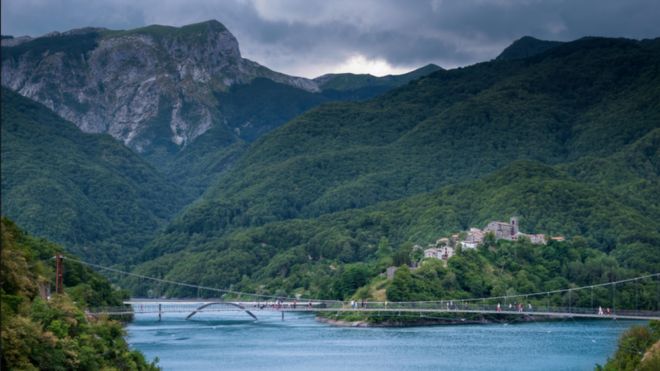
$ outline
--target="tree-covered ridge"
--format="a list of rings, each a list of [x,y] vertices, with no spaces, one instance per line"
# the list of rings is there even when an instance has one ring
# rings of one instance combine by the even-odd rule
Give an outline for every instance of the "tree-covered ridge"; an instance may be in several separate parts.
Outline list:
[[[341,272],[355,264],[368,266],[362,285],[385,270],[388,265],[410,263],[410,249],[415,243],[424,246],[440,237],[475,227],[483,227],[488,221],[504,219],[511,215],[518,215],[523,230],[554,235],[563,235],[578,247],[587,249],[623,269],[642,272],[657,272],[660,268],[657,251],[660,244],[660,232],[658,224],[641,210],[629,205],[630,197],[601,187],[587,184],[556,168],[533,162],[518,162],[481,179],[443,187],[435,191],[361,209],[353,209],[312,218],[267,223],[263,226],[236,230],[225,235],[208,235],[169,228],[168,234],[155,240],[151,246],[167,246],[173,249],[146,250],[144,259],[150,261],[139,266],[138,271],[152,276],[166,272],[166,278],[218,287],[238,286],[247,291],[260,290],[272,293],[296,293],[327,298],[341,279]],[[557,267],[543,263],[549,276],[535,280],[542,283],[558,273]],[[176,295],[191,295],[184,290],[167,292]],[[189,247],[177,253],[176,245]],[[207,215],[206,222],[212,223],[214,215]],[[545,247],[531,246],[536,251],[544,251]],[[576,281],[567,277],[568,281],[587,284],[585,280]],[[526,263],[520,262],[518,266],[528,270]],[[343,296],[353,293],[342,289]]]
[[[206,194],[173,222],[165,233],[150,245],[151,257],[165,251],[177,250],[217,238],[237,227],[250,227],[293,218],[312,218],[329,213],[358,208],[434,190],[441,186],[481,177],[517,160],[533,160],[548,164],[572,163],[587,156],[602,157],[618,152],[658,128],[660,121],[660,76],[657,72],[660,55],[657,42],[617,39],[587,38],[558,46],[526,59],[492,61],[454,70],[436,72],[368,102],[328,104],[302,115],[270,134],[257,140],[235,166],[210,187]],[[654,201],[657,181],[643,183]],[[657,214],[650,209],[643,214],[650,218]],[[181,239],[181,235],[195,236],[195,240]],[[657,171],[649,173],[657,180]]]
[[[114,290],[106,279],[94,272],[75,264],[66,264],[64,282],[66,289],[65,294],[54,294],[45,298],[44,293],[54,279],[52,255],[62,252],[62,248],[47,241],[28,236],[9,220],[2,218],[1,224],[2,244],[2,255],[0,271],[1,339],[1,362],[5,370],[35,370],[39,369],[58,370],[97,370],[101,369],[116,370],[152,370],[158,368],[153,364],[149,364],[140,352],[130,350],[123,337],[124,331],[118,322],[88,317],[83,310],[89,306],[118,305],[127,294]]]
[[[374,76],[370,74],[356,74],[348,73],[328,74],[315,78],[314,81],[318,83],[323,92],[327,96],[366,98],[372,98],[393,88],[402,86],[414,80],[443,69],[435,64],[429,64],[410,72],[399,75],[390,75],[379,77]]]
[[[78,253],[85,258],[97,261],[112,262],[119,258],[126,260],[183,205],[183,193],[133,152],[107,135],[82,133],[76,126],[62,119],[44,106],[3,88],[2,93],[2,214],[14,219],[34,234],[66,244],[70,251]]]
[[[562,44],[563,42],[540,40],[530,36],[524,36],[514,42],[500,53],[497,58],[498,60],[513,59],[521,59],[530,57],[544,52]]]
[[[641,211],[651,219],[660,220],[660,200],[657,196],[660,191],[660,128],[656,128],[631,145],[615,153],[611,156],[602,157],[590,156],[585,157],[573,163],[567,164],[561,167],[570,175],[583,182],[606,189],[626,199],[626,203],[630,206]]]

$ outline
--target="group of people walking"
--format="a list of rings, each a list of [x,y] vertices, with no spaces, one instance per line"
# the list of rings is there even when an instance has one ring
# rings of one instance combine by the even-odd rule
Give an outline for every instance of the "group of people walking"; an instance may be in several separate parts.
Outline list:
[[[367,306],[367,301],[364,299],[362,299],[361,302],[359,302],[355,300],[351,300],[350,304],[352,309],[362,308],[366,308]]]
[[[522,303],[518,303],[512,304],[514,303],[509,303],[508,307],[508,311],[511,311],[524,312],[525,305]],[[531,303],[527,303],[527,311],[531,312],[533,311],[533,307]],[[502,312],[502,310],[501,303],[498,303],[496,307],[496,311],[498,312]]]

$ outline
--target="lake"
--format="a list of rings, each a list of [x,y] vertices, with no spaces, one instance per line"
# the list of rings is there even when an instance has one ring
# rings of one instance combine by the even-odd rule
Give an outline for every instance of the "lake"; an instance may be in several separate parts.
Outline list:
[[[596,363],[603,364],[615,349],[619,335],[631,326],[642,322],[603,320],[572,320],[510,324],[461,325],[397,328],[353,328],[335,327],[317,322],[312,315],[303,313],[286,313],[284,322],[277,313],[261,313],[259,321],[252,321],[242,312],[203,314],[188,322],[179,316],[164,316],[160,322],[153,316],[138,316],[127,327],[129,345],[143,352],[150,360],[158,356],[160,366],[167,370],[436,370],[592,370]]]

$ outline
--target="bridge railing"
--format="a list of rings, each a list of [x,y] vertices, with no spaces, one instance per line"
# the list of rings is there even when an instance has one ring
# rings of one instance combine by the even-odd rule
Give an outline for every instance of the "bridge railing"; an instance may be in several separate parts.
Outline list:
[[[511,304],[500,304],[499,309],[497,304],[452,301],[442,302],[354,302],[352,306],[350,302],[330,301],[315,301],[310,303],[288,302],[228,302],[227,306],[219,305],[203,309],[202,312],[234,311],[241,311],[242,309],[229,303],[238,304],[249,310],[289,311],[310,312],[335,310],[340,311],[381,310],[390,312],[399,310],[404,311],[416,311],[461,312],[519,314],[547,314],[568,315],[572,314],[598,316],[633,316],[655,318],[660,317],[660,311],[603,308],[599,307],[591,308],[567,306],[551,306],[547,305],[535,306]],[[196,310],[202,305],[209,301],[201,302],[147,302],[115,307],[105,307],[93,308],[89,310],[89,314],[104,314],[113,315],[117,314],[164,313],[189,313]]]

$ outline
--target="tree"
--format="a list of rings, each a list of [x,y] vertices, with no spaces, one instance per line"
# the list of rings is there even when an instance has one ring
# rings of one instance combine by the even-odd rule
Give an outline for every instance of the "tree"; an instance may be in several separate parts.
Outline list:
[[[411,274],[410,270],[407,265],[401,265],[395,274],[392,282],[387,291],[388,300],[393,301],[406,301],[411,300],[411,296],[413,292],[413,278]]]

